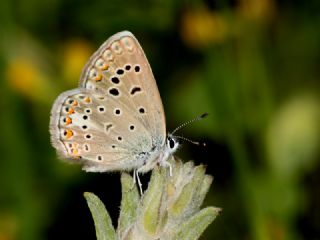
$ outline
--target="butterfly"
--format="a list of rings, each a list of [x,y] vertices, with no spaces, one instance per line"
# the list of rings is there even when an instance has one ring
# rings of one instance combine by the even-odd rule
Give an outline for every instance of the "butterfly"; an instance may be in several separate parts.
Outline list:
[[[157,165],[168,167],[172,173],[171,165],[166,161],[175,152],[179,146],[178,138],[166,132],[165,116],[162,103],[155,79],[147,59],[139,43],[132,33],[124,31],[111,36],[91,57],[83,69],[78,88],[64,92],[55,100],[51,111],[50,126],[51,142],[60,157],[69,161],[82,164],[84,170],[91,172],[122,171],[133,171],[138,180],[141,192],[141,185],[138,173],[143,173],[151,170]]]

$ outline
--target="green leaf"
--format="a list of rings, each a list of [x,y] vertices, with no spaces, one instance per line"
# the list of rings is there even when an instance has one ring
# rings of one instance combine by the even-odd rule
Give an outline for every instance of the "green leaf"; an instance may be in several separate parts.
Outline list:
[[[164,186],[166,170],[162,169],[160,170],[158,166],[153,172],[151,178],[148,188],[143,198],[141,215],[141,223],[148,234],[155,234],[157,231],[159,226],[162,222],[162,217],[161,205],[164,193],[165,193]]]
[[[185,240],[198,239],[207,226],[212,222],[217,215],[220,209],[211,207],[198,211],[201,205],[205,196],[208,191],[213,179],[211,176],[205,174],[205,167],[202,165],[198,166],[194,166],[193,162],[182,163],[179,159],[169,159],[173,171],[171,176],[168,168],[158,166],[154,168],[146,192],[140,197],[137,186],[133,184],[133,179],[128,173],[122,173],[121,177],[122,191],[122,198],[117,230],[115,234],[110,218],[104,206],[98,197],[90,193],[85,193],[86,198],[94,219],[96,230],[98,240],[107,239],[131,240],[168,239],[168,240],[179,239]]]
[[[112,222],[110,217],[104,205],[98,197],[92,193],[86,192],[85,191],[84,195],[94,220],[95,227],[97,240],[115,240],[116,238],[115,231],[112,225]]]
[[[121,239],[127,232],[129,227],[133,224],[136,219],[137,211],[139,200],[139,195],[138,190],[136,185],[133,185],[133,179],[130,175],[126,173],[122,173],[121,177],[122,193],[121,210],[118,222],[118,227],[117,231],[118,237],[119,238]]]
[[[204,166],[200,165],[200,166],[195,167],[193,171],[192,172],[192,176],[191,181],[184,186],[180,195],[176,200],[173,205],[171,211],[174,217],[175,216],[183,216],[184,214],[188,214],[190,215],[194,210],[194,204],[197,199],[194,198],[199,195],[198,194],[200,186],[203,182],[203,181],[205,174],[205,170]]]
[[[198,239],[203,232],[206,228],[216,217],[219,213],[221,209],[213,207],[209,207],[204,209],[203,209],[183,223],[172,236],[172,239],[183,240],[191,240]]]
[[[213,177],[209,175],[205,175],[202,183],[200,187],[199,191],[197,191],[197,196],[195,204],[194,202],[195,208],[199,209],[203,202],[205,197],[209,190],[213,180]]]

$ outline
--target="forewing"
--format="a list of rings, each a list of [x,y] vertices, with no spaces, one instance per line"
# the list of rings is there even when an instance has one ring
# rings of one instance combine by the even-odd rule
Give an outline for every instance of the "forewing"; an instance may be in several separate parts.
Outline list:
[[[166,134],[165,119],[161,98],[152,72],[147,59],[140,45],[132,33],[125,31],[116,34],[109,38],[94,54],[83,70],[79,86],[99,92],[111,97],[117,96],[119,104],[126,105],[130,110],[130,114],[143,124],[152,137],[153,144],[158,146],[164,144]]]

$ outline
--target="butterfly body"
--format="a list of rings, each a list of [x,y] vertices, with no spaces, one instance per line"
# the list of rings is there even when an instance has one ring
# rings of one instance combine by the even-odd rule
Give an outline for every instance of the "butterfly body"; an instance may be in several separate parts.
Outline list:
[[[83,164],[83,168],[87,171],[101,172],[108,171],[136,170],[140,172],[150,171],[157,163],[166,167],[168,158],[176,149],[179,143],[171,136],[166,136],[165,118],[161,98],[151,69],[143,51],[135,37],[130,32],[124,31],[114,35],[105,42],[93,55],[85,66],[81,76],[79,88],[64,92],[56,100],[52,108],[50,124],[51,141],[61,158],[68,159],[72,162],[79,162]]]

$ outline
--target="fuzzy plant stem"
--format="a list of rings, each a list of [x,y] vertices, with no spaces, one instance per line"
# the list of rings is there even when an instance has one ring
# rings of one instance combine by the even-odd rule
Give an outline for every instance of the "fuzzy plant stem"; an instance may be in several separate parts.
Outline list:
[[[200,208],[212,182],[212,177],[205,174],[205,169],[204,165],[196,166],[191,162],[183,164],[180,160],[172,159],[169,160],[173,167],[173,174],[170,178],[168,168],[157,167],[153,170],[148,187],[144,194],[140,197],[139,193],[136,186],[132,187],[132,177],[126,173],[122,173],[121,177],[122,193],[122,198],[117,230],[112,226],[111,219],[104,205],[98,197],[92,193],[86,193],[84,194],[93,217],[96,230],[97,240],[148,240],[153,239],[176,240],[191,240],[198,239],[203,232],[219,213],[221,209],[213,207]]]

